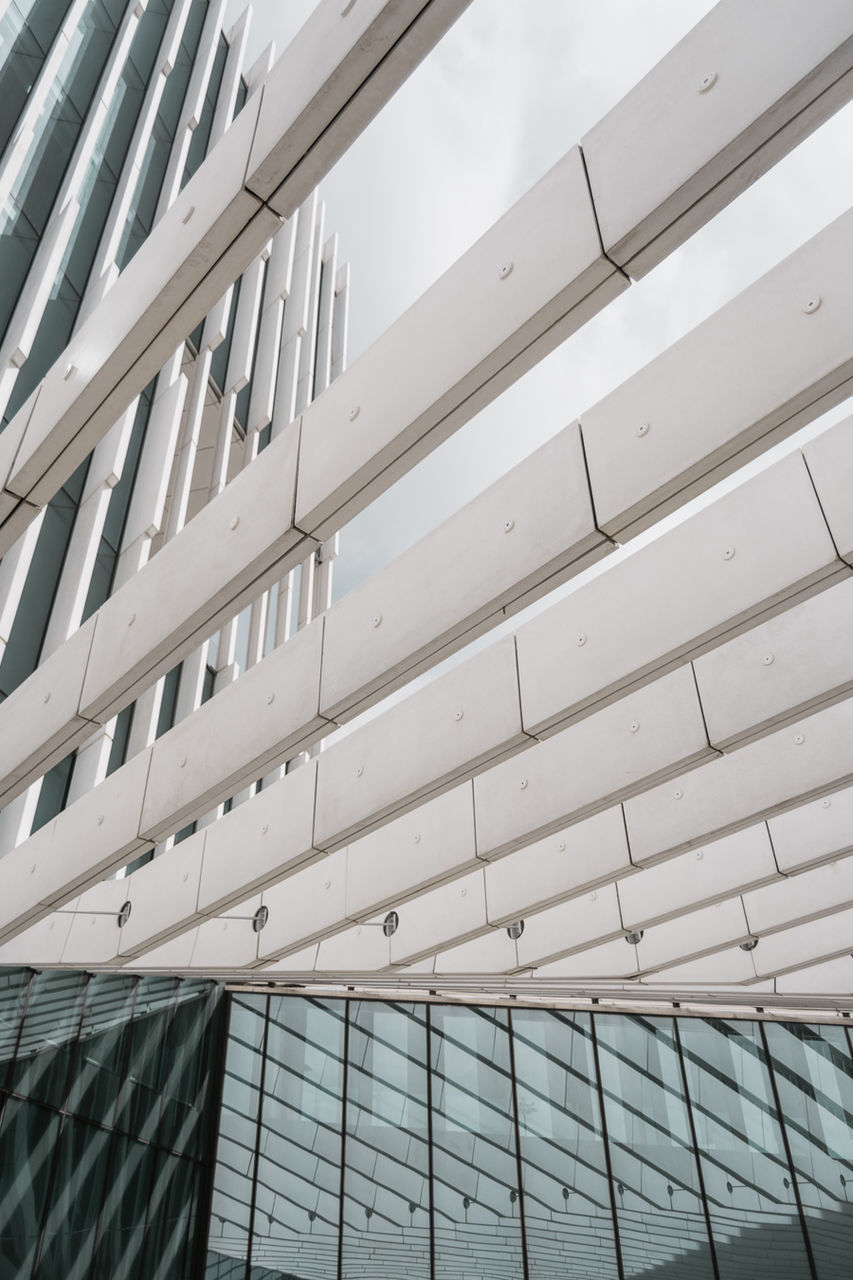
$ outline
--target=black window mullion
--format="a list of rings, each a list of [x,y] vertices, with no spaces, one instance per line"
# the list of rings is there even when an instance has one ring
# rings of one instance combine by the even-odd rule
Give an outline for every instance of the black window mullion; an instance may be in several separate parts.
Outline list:
[[[515,1062],[512,1010],[508,1008],[507,1013],[508,1024],[507,1028],[508,1038],[513,1124],[515,1138],[520,1230],[524,1280],[529,1280],[529,1263],[527,1249],[524,1201],[524,1185],[519,1124],[518,1116],[517,1077]]]
[[[342,1280],[343,1266],[344,1216],[345,1192],[347,1104],[349,1054],[350,1009],[352,1002],[348,1000],[344,1002],[344,1030],[342,1076],[341,1122],[340,1173],[340,1181],[338,1225],[337,1272],[338,1280]]]
[[[270,997],[266,996],[265,1000],[263,1037],[261,1049],[261,1066],[259,1079],[258,1110],[256,1129],[251,1198],[249,1210],[247,1253],[245,1273],[245,1280],[251,1280],[251,1269],[258,1177],[258,1172],[263,1116],[264,1094],[266,1071],[268,1038],[270,1015]]]

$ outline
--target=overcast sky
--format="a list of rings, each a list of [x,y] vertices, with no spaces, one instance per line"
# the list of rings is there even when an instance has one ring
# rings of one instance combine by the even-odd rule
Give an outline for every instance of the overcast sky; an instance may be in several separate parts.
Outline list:
[[[342,255],[352,263],[349,363],[390,324],[711,8],[711,0],[476,0],[321,184],[329,231],[339,231]],[[336,595],[399,552],[853,204],[853,105],[838,114],[650,274],[615,301],[347,527],[336,569]],[[255,0],[250,59],[272,38],[281,50],[314,7],[314,0]],[[239,0],[229,0],[229,21],[246,6]]]

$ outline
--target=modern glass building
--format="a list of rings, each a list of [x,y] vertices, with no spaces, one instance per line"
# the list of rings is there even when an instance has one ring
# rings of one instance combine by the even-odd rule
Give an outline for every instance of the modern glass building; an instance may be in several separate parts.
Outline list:
[[[853,388],[853,214],[843,215],[394,560],[332,605],[331,576],[339,529],[545,354],[621,295],[853,95],[853,9],[847,0],[722,1],[348,369],[349,275],[313,187],[465,9],[468,0],[322,0],[285,54],[246,60],[249,12],[228,26],[225,0],[0,0],[0,1280],[848,1280],[853,1252],[853,854],[853,670],[845,637],[853,620],[853,419],[839,422],[723,493],[707,491],[782,437],[839,405]],[[510,633],[485,634],[582,573],[583,580]],[[702,495],[706,505],[672,524],[660,519]],[[634,556],[606,557],[654,525]]]
[[[853,1178],[853,1066],[849,1030],[840,1018],[827,1023],[524,1007],[518,1002],[478,1005],[235,991],[191,979],[6,969],[2,974],[0,1259],[8,1277],[204,1277],[208,1280],[494,1279],[565,1280],[692,1277],[703,1280],[841,1280],[848,1275],[853,1228],[847,1187]]]

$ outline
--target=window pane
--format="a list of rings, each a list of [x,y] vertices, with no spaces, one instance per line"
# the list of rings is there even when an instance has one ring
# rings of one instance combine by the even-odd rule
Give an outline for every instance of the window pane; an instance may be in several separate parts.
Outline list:
[[[425,1007],[369,1001],[350,1004],[347,1087],[342,1266],[342,1275],[394,1278],[404,1275],[412,1280],[430,1280],[429,1174]]]
[[[786,1158],[757,1023],[682,1018],[680,1028],[688,1085],[721,1280],[742,1276],[745,1258],[754,1280],[773,1280],[781,1273],[789,1280],[808,1280],[810,1274],[791,1174]]]
[[[770,1023],[765,1028],[784,1122],[819,1280],[847,1280],[853,1255],[853,1105],[853,1067],[845,1034],[841,1027]]]
[[[685,1280],[714,1280],[710,1249],[677,1052],[674,1043],[672,1021],[621,1015],[595,1015],[595,1028],[599,1045],[599,1057],[624,1272],[626,1277],[640,1276],[654,1269],[677,1265],[677,1274]]]
[[[511,1014],[517,1089],[528,1265],[531,1280],[586,1280],[587,1276],[618,1277],[611,1204],[588,1015],[519,1008]]]
[[[434,1160],[434,1217],[436,1273],[471,1280],[493,1280],[496,1276],[516,1280],[523,1274],[519,1198],[506,1011],[500,1010],[448,1007],[430,1005]]]
[[[75,972],[46,971],[34,977],[15,1062],[10,1073],[9,1086],[15,1093],[56,1106],[62,1106],[65,1100],[71,1055],[80,1020],[88,975]]]
[[[48,1182],[55,1150],[59,1119],[57,1115],[37,1105],[10,1099],[6,1104],[0,1124],[0,1144],[3,1154],[0,1167],[0,1274],[11,1277],[29,1276],[38,1241]]]
[[[263,1097],[257,1194],[253,1223],[252,1264],[280,1271],[299,1280],[336,1280],[339,1226],[344,1033],[345,1002],[287,998],[271,998]]]

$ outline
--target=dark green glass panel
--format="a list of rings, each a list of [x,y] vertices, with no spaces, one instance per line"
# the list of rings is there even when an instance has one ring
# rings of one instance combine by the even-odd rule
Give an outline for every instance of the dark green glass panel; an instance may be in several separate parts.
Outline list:
[[[172,146],[207,10],[207,0],[192,0],[175,61],[166,82],[140,167],[140,177],[133,196],[130,216],[116,256],[117,265],[123,269],[134,255],[152,228]]]
[[[24,26],[20,28],[13,10],[0,19],[0,49],[4,58],[0,69],[0,100],[3,104],[3,111],[0,115],[0,155],[4,151],[69,7],[71,0],[39,0],[29,8]]]
[[[125,762],[129,736],[132,725],[135,704],[132,704],[119,713],[116,719],[112,744],[106,772],[106,776],[110,775]]]
[[[217,391],[222,394],[227,371],[228,360],[232,343],[242,277],[235,282],[232,289],[230,306],[224,339],[216,348],[212,356],[209,376]]]
[[[810,1274],[790,1167],[787,1161],[757,1023],[691,1018],[679,1022],[688,1089],[718,1265],[720,1280],[773,1280],[783,1273],[787,1280],[809,1280]]]
[[[197,125],[192,134],[182,181],[182,187],[195,172],[206,156],[212,125],[228,52],[228,46],[224,35],[220,35],[216,53],[205,93],[204,100]]]
[[[523,1273],[518,1175],[506,1011],[430,1006],[432,1073],[434,1242],[436,1274],[480,1280],[517,1280]]]
[[[80,1022],[88,979],[86,974],[70,971],[46,971],[36,975],[33,980],[16,1056],[8,1078],[9,1088],[20,1095],[58,1107],[64,1104],[67,1093],[70,1061]]]
[[[9,1064],[14,1057],[32,975],[29,969],[2,969],[0,973],[0,1088],[5,1086]]]
[[[650,1274],[658,1267],[663,1275],[692,1280],[715,1280],[699,1180],[672,1021],[623,1015],[595,1015],[600,1067],[624,1273],[626,1278]]]
[[[142,1275],[148,1280],[186,1280],[189,1274],[189,1263],[192,1252],[192,1237],[196,1207],[197,1180],[196,1167],[192,1161],[158,1151],[154,1157],[154,1175],[149,1194]]]
[[[182,666],[179,662],[164,678],[156,734],[157,739],[173,727]]]
[[[90,0],[70,41],[49,100],[47,115],[7,205],[0,246],[3,251],[0,265],[4,286],[0,299],[0,331],[5,332],[34,256],[37,242],[32,236],[40,237],[46,226],[79,137],[83,121],[91,103],[94,90],[102,74],[115,38],[117,17],[121,13],[117,0]]]
[[[69,1116],[62,1127],[39,1262],[34,1280],[88,1280],[107,1173],[107,1153],[110,1140],[110,1132]]]
[[[164,1089],[164,1105],[159,1140],[161,1145],[184,1155],[195,1156],[199,1154],[203,1131],[202,1118],[208,1090],[208,1080],[214,1028],[215,1000],[206,986],[192,998],[178,1002],[169,1036],[172,1047]]]
[[[41,785],[30,834],[34,833],[51,820],[64,809],[68,795],[76,753],[72,752],[45,774]]]
[[[171,977],[148,977],[140,980],[136,997],[135,1013],[131,1031],[127,1071],[119,1099],[115,1126],[135,1136],[153,1141],[158,1131],[162,1107],[162,1095],[168,1057],[170,1053],[169,1034],[179,982]]]
[[[782,1114],[819,1280],[849,1280],[853,1255],[853,1067],[845,1033],[841,1027],[769,1022],[764,1025]]]
[[[430,1280],[430,1222],[426,1022],[424,1005],[351,1002],[348,1053],[342,1259],[342,1277],[362,1277],[367,1266],[376,1280],[394,1280],[403,1274],[411,1280]]]
[[[98,1277],[120,1277],[124,1280],[145,1280],[141,1272],[145,1242],[147,1209],[155,1168],[155,1149],[127,1137],[113,1134],[110,1152],[110,1174],[104,1197],[93,1274]]]
[[[245,1273],[249,1248],[252,1184],[255,1174],[258,1119],[267,998],[235,996],[231,999],[227,1051],[219,1125],[216,1172],[213,1191],[209,1233],[208,1277],[221,1275],[220,1266],[235,1266],[242,1277]]]
[[[344,1031],[345,1002],[271,997],[262,1105],[255,1211],[252,1226],[252,1263],[304,1280],[336,1280],[339,1232]]]
[[[531,1280],[584,1280],[590,1276],[617,1280],[618,1272],[611,1201],[588,1015],[519,1008],[511,1012],[523,1180],[528,1267]]]
[[[69,480],[47,505],[22,596],[0,663],[0,694],[7,696],[34,671],[38,663],[59,579],[65,559],[89,463],[87,459],[75,472]]]
[[[99,547],[81,620],[86,621],[110,595],[141,454],[149,421],[154,389],[152,382],[139,397],[130,439],[118,482],[112,489]]]
[[[47,1190],[56,1147],[59,1116],[37,1105],[10,1099],[6,1104],[0,1125],[0,1274],[13,1278],[30,1276],[45,1209]]]
[[[133,977],[116,974],[95,974],[90,980],[74,1060],[72,1081],[67,1103],[68,1111],[106,1125],[113,1124],[116,1102],[124,1073],[137,980]]]

